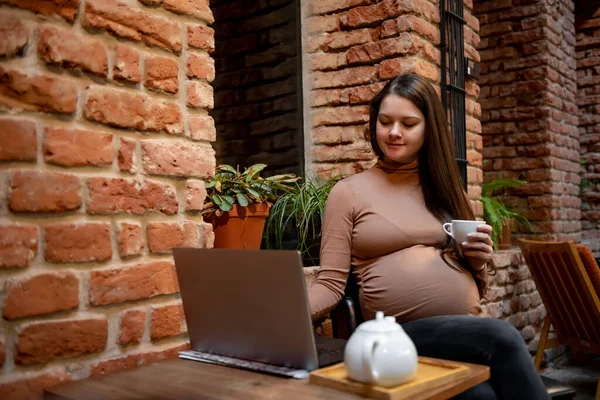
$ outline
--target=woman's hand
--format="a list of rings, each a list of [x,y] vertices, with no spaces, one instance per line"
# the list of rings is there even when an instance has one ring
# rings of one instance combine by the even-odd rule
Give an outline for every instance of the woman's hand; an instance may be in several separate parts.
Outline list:
[[[463,253],[467,258],[471,267],[476,270],[480,270],[484,265],[486,263],[490,261],[494,253],[493,242],[491,238],[491,234],[493,230],[490,225],[485,224],[477,226],[477,232],[468,235],[468,241],[462,243]]]

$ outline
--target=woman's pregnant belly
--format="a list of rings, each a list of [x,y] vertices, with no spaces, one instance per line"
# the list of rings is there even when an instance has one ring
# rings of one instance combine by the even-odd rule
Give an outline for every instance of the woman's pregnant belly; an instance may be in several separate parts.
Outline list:
[[[459,271],[450,267],[442,260],[439,250],[433,247],[420,245],[404,249],[381,257],[358,269],[361,283],[361,305],[365,319],[373,319],[376,311],[382,311],[387,315],[394,315],[400,323],[431,316],[462,314],[467,315],[481,315],[480,299],[476,285],[471,275],[466,271]]]

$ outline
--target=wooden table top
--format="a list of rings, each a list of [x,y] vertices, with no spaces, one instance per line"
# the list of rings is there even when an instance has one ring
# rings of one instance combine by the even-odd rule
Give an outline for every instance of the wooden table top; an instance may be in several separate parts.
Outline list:
[[[86,379],[50,389],[44,392],[44,399],[61,400],[82,399],[92,400],[109,399],[113,400],[164,399],[228,399],[232,400],[243,399],[283,399],[289,400],[304,399],[363,399],[360,396],[313,384],[309,384],[308,379],[300,380],[277,377],[234,368],[180,359],[175,359],[139,367],[135,369],[107,375],[103,377]],[[463,364],[470,367],[470,375],[460,381],[430,390],[417,398],[441,400],[452,397],[471,387],[489,379],[489,367],[471,364]]]

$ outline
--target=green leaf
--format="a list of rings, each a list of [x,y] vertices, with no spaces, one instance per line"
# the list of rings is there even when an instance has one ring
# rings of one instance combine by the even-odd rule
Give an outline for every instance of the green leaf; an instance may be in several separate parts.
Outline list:
[[[250,194],[252,198],[259,199],[261,196],[257,191],[251,188],[245,188],[246,192]]]
[[[222,208],[223,202],[223,201],[222,197],[218,195],[214,195],[212,198],[213,201],[217,207]]]
[[[490,196],[497,190],[518,187],[528,182],[525,181],[510,179],[497,179],[487,182],[482,185],[482,196]]]
[[[218,171],[224,172],[228,172],[232,174],[236,174],[237,173],[236,169],[229,165],[219,165],[217,168]]]
[[[222,199],[232,205],[236,202],[235,201],[234,197],[233,197],[229,195],[221,195]]]
[[[277,175],[265,178],[265,180],[273,182],[292,183],[294,183],[300,180],[301,178],[296,176],[293,174],[283,174],[281,175]]]
[[[248,206],[249,202],[247,197],[244,195],[240,193],[239,192],[236,196],[239,205],[244,207]]]
[[[218,207],[223,211],[230,211],[233,207],[233,200],[234,199],[229,196],[217,196],[219,195],[215,196],[220,198],[221,203]]]
[[[254,164],[246,170],[244,171],[244,175],[246,175],[246,181],[248,182],[257,177],[261,171],[265,169],[267,165],[265,164]]]
[[[482,197],[481,200],[483,205],[484,211],[484,218],[489,225],[492,226],[493,231],[491,237],[494,244],[495,251],[497,249],[497,245],[500,235],[502,228],[502,218],[498,210],[497,200],[487,197]]]

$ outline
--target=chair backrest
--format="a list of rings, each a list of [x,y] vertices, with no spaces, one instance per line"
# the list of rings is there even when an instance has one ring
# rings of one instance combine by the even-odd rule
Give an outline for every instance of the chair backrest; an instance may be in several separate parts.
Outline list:
[[[333,333],[334,337],[338,338],[347,339],[351,336],[357,326],[364,322],[360,306],[359,293],[358,285],[352,273],[349,273],[345,289],[345,293],[342,299],[336,308],[331,313]]]
[[[519,244],[539,293],[554,327],[559,341],[570,346],[600,354],[600,301],[598,295],[594,289],[573,242],[542,242],[527,240],[520,240]]]

